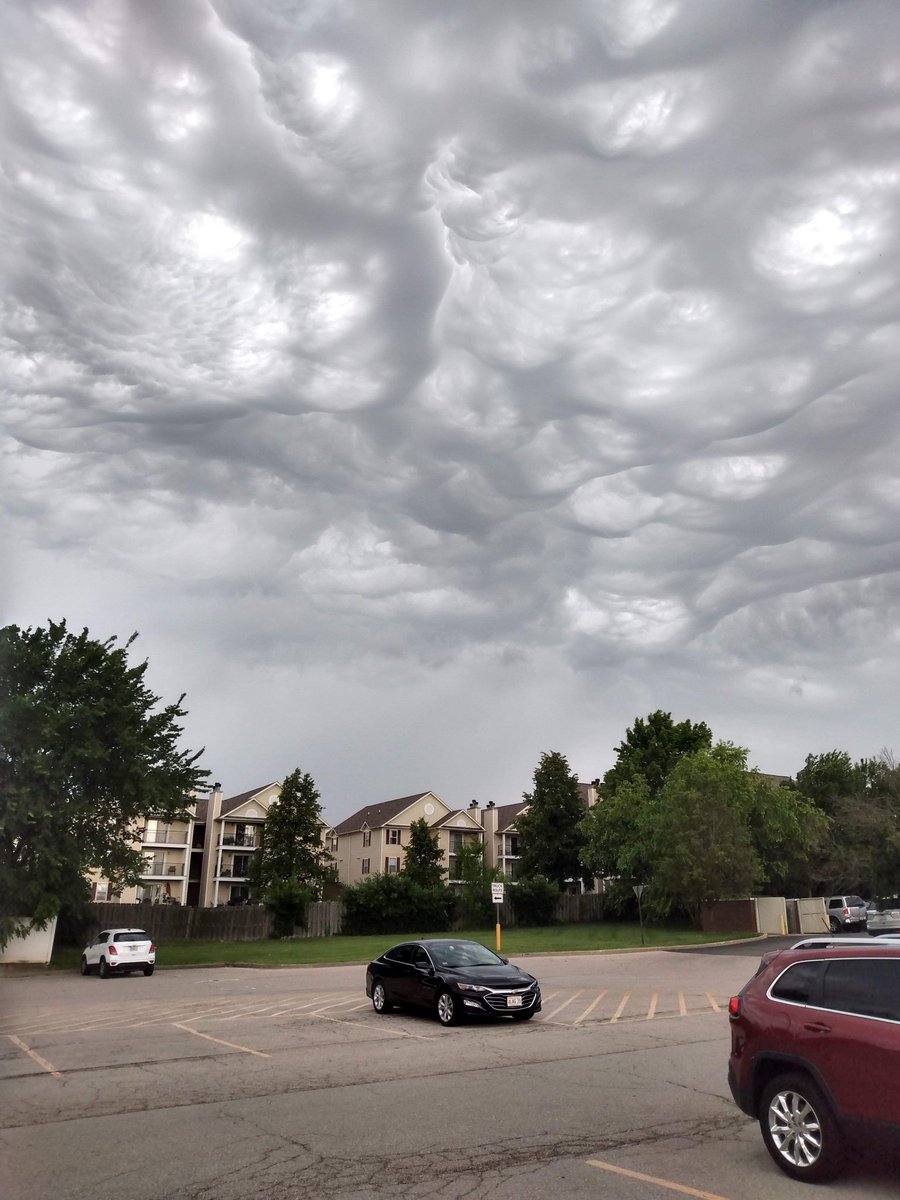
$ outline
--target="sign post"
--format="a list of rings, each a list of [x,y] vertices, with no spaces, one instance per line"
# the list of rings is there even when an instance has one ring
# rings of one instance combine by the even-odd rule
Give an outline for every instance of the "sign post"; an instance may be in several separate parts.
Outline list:
[[[641,938],[642,947],[645,944],[642,917],[641,899],[644,888],[645,885],[642,884],[638,885],[633,885],[633,890],[637,898],[638,903]]]
[[[497,906],[496,915],[496,924],[495,928],[496,936],[496,948],[498,955],[501,949],[501,909],[504,899],[504,883],[493,882],[491,885],[492,901]]]

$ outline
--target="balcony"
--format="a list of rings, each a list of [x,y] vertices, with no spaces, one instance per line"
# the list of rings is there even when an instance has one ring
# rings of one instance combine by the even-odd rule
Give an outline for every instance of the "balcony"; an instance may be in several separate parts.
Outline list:
[[[223,848],[228,849],[232,848],[239,849],[252,849],[256,848],[256,840],[254,837],[245,835],[241,837],[227,836],[220,839],[219,844]]]
[[[169,862],[159,859],[145,861],[141,878],[163,878],[168,880],[177,879],[183,879],[185,874],[185,864]]]
[[[167,830],[163,829],[154,831],[145,829],[142,834],[142,844],[147,845],[187,845],[188,834],[186,830]]]

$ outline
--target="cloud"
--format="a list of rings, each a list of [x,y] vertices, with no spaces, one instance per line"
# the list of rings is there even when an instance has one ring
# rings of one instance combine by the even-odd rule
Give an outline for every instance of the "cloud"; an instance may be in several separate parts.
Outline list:
[[[725,729],[773,770],[792,771],[833,737],[859,755],[894,741],[889,714],[897,663],[897,332],[900,86],[893,53],[900,27],[896,5],[702,3],[381,3],[377,21],[362,1],[95,0],[75,8],[44,0],[2,9],[4,299],[0,318],[6,619],[25,624],[65,615],[104,634],[144,628],[162,686],[187,693],[192,720],[237,791],[315,754],[338,816],[380,737],[385,749],[365,800],[427,786],[462,802],[493,787],[499,801],[524,788],[551,732],[587,779],[602,772],[633,717],[660,706]],[[521,723],[499,747],[475,748],[482,691]],[[549,663],[559,716],[540,722]],[[451,763],[429,721],[458,746]]]

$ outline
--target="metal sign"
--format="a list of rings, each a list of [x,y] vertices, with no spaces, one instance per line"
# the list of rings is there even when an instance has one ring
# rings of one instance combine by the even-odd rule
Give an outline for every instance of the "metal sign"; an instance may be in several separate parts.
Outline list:
[[[637,898],[640,899],[644,890],[645,885],[641,884],[642,885],[633,885],[633,890]]]
[[[504,883],[492,883],[491,886],[492,902],[496,904],[502,904],[504,900]]]

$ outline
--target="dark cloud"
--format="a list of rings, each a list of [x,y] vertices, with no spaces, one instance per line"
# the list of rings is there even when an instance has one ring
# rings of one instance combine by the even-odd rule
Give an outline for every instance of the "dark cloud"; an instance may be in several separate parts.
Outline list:
[[[90,0],[78,5],[10,0],[0,10],[5,298],[2,303],[4,619],[26,624],[64,615],[103,634],[139,629],[161,690],[188,693],[191,740],[208,744],[212,769],[236,790],[302,765],[319,777],[335,816],[367,796],[433,788],[452,802],[516,798],[543,749],[562,748],[585,779],[602,772],[631,719],[661,705],[747,745],[762,768],[792,773],[807,753],[839,745],[863,755],[890,744],[898,648],[897,360],[900,79],[895,63],[900,13],[892,0],[776,3],[661,0],[459,3],[341,0]]]

